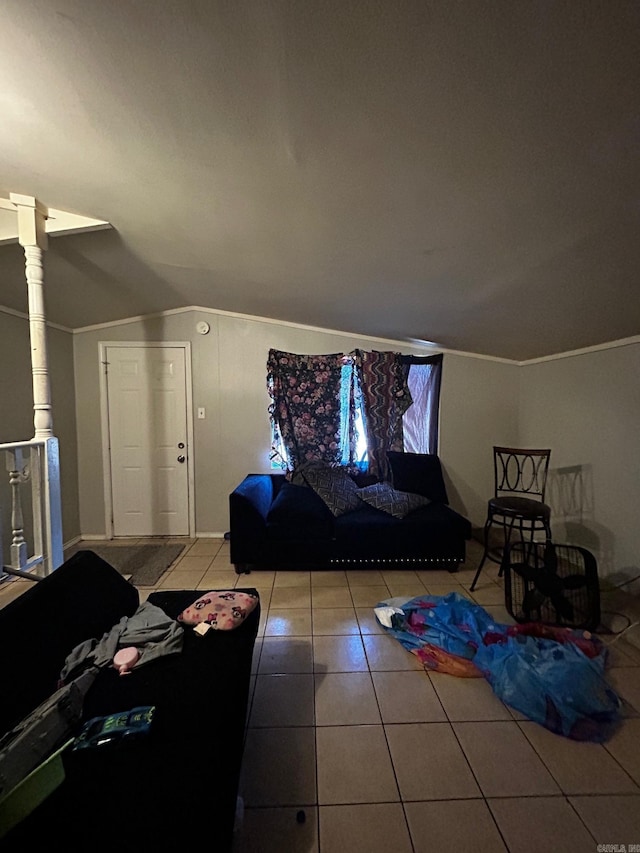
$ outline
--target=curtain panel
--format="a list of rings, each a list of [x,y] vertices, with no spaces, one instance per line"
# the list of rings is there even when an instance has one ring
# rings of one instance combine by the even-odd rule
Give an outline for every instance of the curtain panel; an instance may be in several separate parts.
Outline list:
[[[403,418],[404,451],[408,452],[434,454],[438,453],[438,438],[439,404],[443,358],[442,354],[431,356],[402,356],[401,361],[413,403],[407,410]]]
[[[402,362],[402,357],[399,353],[389,352],[355,350],[355,363],[361,389],[369,459],[369,473],[377,476],[381,479],[387,479],[388,473],[387,451],[404,451],[403,430],[403,415],[411,404],[412,400]]]
[[[352,418],[343,416],[345,407],[350,408],[350,402],[343,392],[343,369],[350,361],[342,354],[318,355],[299,355],[270,349],[267,364],[267,387],[272,400],[269,411],[274,427],[274,441],[272,447],[272,459],[279,460],[283,468],[295,468],[307,461],[322,461],[331,466],[341,464],[345,447],[349,445]],[[280,440],[284,446],[288,459],[281,459]]]

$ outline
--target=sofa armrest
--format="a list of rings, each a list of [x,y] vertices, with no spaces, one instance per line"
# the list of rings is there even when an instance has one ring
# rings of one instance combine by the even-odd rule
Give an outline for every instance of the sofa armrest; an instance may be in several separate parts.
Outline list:
[[[3,679],[12,688],[4,693],[0,708],[0,734],[11,729],[24,717],[54,692],[66,657],[77,644],[88,639],[99,638],[124,616],[131,616],[140,604],[137,590],[111,566],[91,551],[83,550],[75,554],[50,575],[34,585],[0,611],[0,631],[4,640]]]
[[[252,546],[259,545],[266,537],[266,519],[277,490],[277,484],[272,474],[248,474],[229,496],[230,520],[230,560],[235,564],[246,562],[246,544]]]

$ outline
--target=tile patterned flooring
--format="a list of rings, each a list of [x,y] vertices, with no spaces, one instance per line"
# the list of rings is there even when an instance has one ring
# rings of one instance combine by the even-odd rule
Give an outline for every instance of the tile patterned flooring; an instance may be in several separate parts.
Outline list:
[[[528,853],[547,850],[593,853],[598,844],[640,845],[640,649],[621,638],[611,646],[609,680],[628,703],[629,715],[618,732],[607,744],[577,743],[554,735],[501,703],[485,681],[424,673],[416,659],[378,626],[371,607],[391,595],[441,594],[454,590],[473,599],[501,622],[509,622],[496,565],[488,565],[474,594],[468,592],[480,554],[479,545],[469,542],[467,562],[456,575],[440,571],[397,571],[253,572],[238,578],[229,561],[228,543],[212,540],[187,541],[188,547],[155,588],[201,589],[254,586],[260,591],[262,613],[253,662],[247,732],[240,791],[244,801],[244,816],[236,833],[234,853],[418,853],[456,851]],[[29,582],[16,580],[0,585],[0,606],[22,591]],[[142,601],[153,590],[140,587]]]

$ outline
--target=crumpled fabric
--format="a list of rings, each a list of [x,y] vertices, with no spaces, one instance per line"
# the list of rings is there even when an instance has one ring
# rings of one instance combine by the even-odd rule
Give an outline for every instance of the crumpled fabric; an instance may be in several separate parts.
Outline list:
[[[134,645],[141,654],[133,669],[164,655],[182,652],[184,630],[160,608],[148,602],[144,602],[131,617],[124,617],[99,639],[95,638],[89,639],[77,645],[66,658],[60,677],[60,684],[64,684],[76,677],[85,669],[91,666],[101,668],[111,665],[115,654],[119,649]]]
[[[622,716],[622,702],[605,678],[607,648],[598,638],[586,632],[534,623],[507,625],[496,623],[482,607],[455,593],[444,596],[426,595],[410,599],[401,606],[402,614],[394,613],[387,631],[422,661],[425,669],[465,677],[486,677],[498,697],[507,704],[555,733],[577,740],[605,742],[617,728]],[[386,607],[390,602],[383,602],[377,607]]]

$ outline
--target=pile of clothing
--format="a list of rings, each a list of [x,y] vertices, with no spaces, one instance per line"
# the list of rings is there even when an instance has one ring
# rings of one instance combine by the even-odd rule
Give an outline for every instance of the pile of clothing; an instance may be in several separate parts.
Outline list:
[[[488,680],[497,696],[508,705],[557,734],[581,741],[605,742],[615,730],[622,718],[622,701],[604,678],[608,649],[600,639],[588,632],[536,623],[509,625],[496,623],[482,607],[454,592],[444,596],[427,595],[409,599],[392,599],[380,603],[374,610],[380,624],[406,648],[417,656],[428,670],[464,677],[483,677]]]

